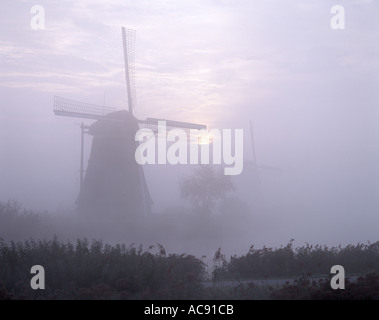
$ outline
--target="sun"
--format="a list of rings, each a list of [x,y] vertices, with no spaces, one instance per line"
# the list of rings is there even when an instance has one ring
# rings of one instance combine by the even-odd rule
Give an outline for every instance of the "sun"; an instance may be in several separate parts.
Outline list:
[[[208,145],[213,143],[213,136],[209,133],[207,133],[203,132],[205,133],[200,133],[197,138],[197,143],[200,145]]]

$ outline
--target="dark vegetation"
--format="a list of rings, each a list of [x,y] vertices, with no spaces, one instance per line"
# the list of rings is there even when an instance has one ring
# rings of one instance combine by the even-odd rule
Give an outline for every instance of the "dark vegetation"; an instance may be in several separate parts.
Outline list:
[[[195,209],[200,212],[208,219],[215,207],[215,200],[220,199],[225,199],[228,192],[236,190],[229,176],[224,175],[223,169],[216,170],[211,166],[207,165],[203,165],[193,170],[192,175],[186,177],[182,177],[179,182],[180,193],[182,198],[190,201]]]
[[[292,300],[296,299],[299,300],[379,300],[379,278],[378,274],[370,273],[366,275],[358,278],[353,282],[347,279],[345,290],[333,290],[331,289],[329,280],[319,280],[317,281],[309,279],[298,279],[295,284],[286,284],[277,290],[271,290],[270,297],[271,299]]]
[[[195,257],[186,255],[167,255],[163,247],[158,245],[158,253],[152,253],[133,246],[127,247],[123,245],[110,246],[97,241],[78,240],[76,244],[60,242],[56,239],[48,241],[28,241],[8,244],[0,243],[0,273],[2,297],[21,299],[37,298],[54,299],[158,299],[162,298],[171,299],[196,299],[201,291],[201,281],[204,277],[205,267],[203,263]],[[30,268],[34,265],[41,265],[45,268],[46,280],[46,289],[33,291],[30,287]],[[156,249],[151,246],[150,250]]]
[[[292,241],[284,247],[255,249],[253,246],[246,255],[233,256],[228,259],[222,254],[220,249],[215,253],[212,266],[208,266],[201,260],[191,255],[167,254],[165,248],[159,243],[144,250],[142,246],[110,245],[97,240],[89,241],[85,239],[63,242],[56,238],[49,240],[8,241],[0,238],[0,299],[350,299],[379,299],[379,243],[332,247],[308,245],[294,249]],[[45,223],[41,216],[24,209],[16,202],[0,203],[0,236],[3,236],[3,230],[10,232],[18,228]],[[330,288],[329,273],[332,265],[343,265],[348,276],[355,274],[361,275],[356,281],[346,281],[346,290],[335,291]],[[41,265],[45,268],[46,278],[46,290],[33,290],[29,287],[32,276],[29,271],[33,265]],[[264,284],[248,283],[242,280],[263,279],[296,278],[294,282],[288,281],[285,285],[275,287]],[[213,280],[214,286],[208,287],[204,285],[204,280]],[[222,285],[225,280],[232,280],[233,285]],[[317,276],[324,279],[312,278]]]
[[[216,286],[207,288],[202,285],[202,281],[207,277],[204,263],[195,257],[188,255],[167,255],[164,248],[160,245],[150,247],[146,252],[140,247],[119,245],[113,246],[105,245],[100,241],[79,240],[75,243],[63,243],[55,239],[48,241],[28,241],[8,244],[0,242],[0,299],[182,299],[323,299],[379,299],[379,276],[371,272],[353,282],[346,281],[346,290],[335,291],[331,289],[329,279],[313,280],[308,277],[301,277],[292,283],[287,282],[284,286],[275,287],[250,283],[240,283],[233,286]],[[38,264],[44,266],[46,275],[46,290],[31,290],[30,285],[30,267]]]
[[[247,254],[239,257],[233,256],[227,261],[223,255],[218,251],[215,257],[217,261],[217,265],[214,271],[214,276],[220,279],[254,279],[279,278],[306,277],[329,274],[332,266],[337,265],[342,265],[349,274],[357,274],[379,272],[379,242],[368,244],[349,245],[345,247],[340,246],[329,248],[327,246],[315,245],[308,245],[297,248],[293,248],[292,240],[284,247],[276,249],[265,247],[261,249],[255,249],[253,245]]]

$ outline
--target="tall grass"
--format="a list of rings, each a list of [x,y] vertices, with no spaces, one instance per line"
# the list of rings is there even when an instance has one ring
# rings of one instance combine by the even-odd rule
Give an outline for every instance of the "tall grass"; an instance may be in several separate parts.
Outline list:
[[[9,297],[22,298],[91,299],[115,298],[145,299],[193,299],[199,297],[201,288],[201,283],[205,275],[205,266],[201,260],[189,255],[166,255],[165,250],[161,245],[157,245],[158,250],[152,246],[146,252],[140,247],[120,245],[113,246],[104,244],[100,241],[79,240],[75,243],[63,243],[54,239],[49,241],[33,241],[0,243],[0,287]],[[30,274],[30,268],[34,265],[41,265],[45,268],[46,278],[46,290],[39,290],[35,291],[30,288],[30,279],[34,276]],[[156,253],[149,252],[155,249]]]
[[[269,248],[255,249],[253,245],[246,255],[238,256],[232,256],[228,261],[224,258],[223,263],[216,266],[213,275],[218,279],[256,279],[275,278],[296,277],[301,276],[305,277],[329,274],[332,266],[337,265],[343,265],[347,274],[360,274],[374,272],[379,272],[379,242],[373,243],[333,247],[330,248],[326,246],[308,244],[298,248],[293,248],[293,240],[285,246],[280,248]]]

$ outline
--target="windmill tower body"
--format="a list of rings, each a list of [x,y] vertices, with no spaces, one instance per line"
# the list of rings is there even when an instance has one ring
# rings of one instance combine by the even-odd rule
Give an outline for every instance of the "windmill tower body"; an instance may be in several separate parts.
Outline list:
[[[80,213],[86,215],[95,216],[122,217],[126,216],[131,219],[143,216],[150,213],[152,202],[146,183],[143,171],[140,173],[140,167],[136,162],[134,157],[135,147],[135,135],[138,129],[138,121],[127,110],[123,110],[108,114],[109,120],[99,120],[90,126],[88,132],[93,138],[91,152],[85,177],[76,203]]]

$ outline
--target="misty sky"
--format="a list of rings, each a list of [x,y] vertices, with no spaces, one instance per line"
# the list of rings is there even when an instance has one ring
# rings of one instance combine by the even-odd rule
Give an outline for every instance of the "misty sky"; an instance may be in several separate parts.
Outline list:
[[[304,239],[311,226],[337,232],[331,242],[343,234],[359,241],[373,240],[378,233],[379,153],[378,109],[379,97],[379,2],[372,0],[348,0],[339,2],[328,0],[145,0],[37,1],[1,0],[0,28],[0,201],[15,198],[28,207],[38,210],[72,207],[78,192],[80,143],[79,119],[58,117],[53,114],[53,96],[57,95],[85,102],[127,108],[121,36],[121,26],[137,30],[136,59],[137,118],[155,117],[205,124],[212,128],[245,128],[245,159],[250,161],[252,156],[249,135],[249,119],[254,120],[257,161],[261,164],[277,166],[283,170],[278,175],[262,173],[262,182],[269,204],[283,206],[283,215],[272,217],[276,221],[287,221],[290,235],[291,225],[304,223]],[[159,208],[181,204],[176,192],[179,169],[170,167],[158,172],[146,167],[146,173],[154,200]],[[346,30],[332,30],[330,8],[335,4],[343,4],[346,11]],[[45,30],[31,30],[31,7],[36,4],[45,7],[46,25]],[[163,191],[161,187],[163,170],[169,185]],[[336,227],[342,220],[344,227]],[[87,137],[87,154],[90,141]]]

